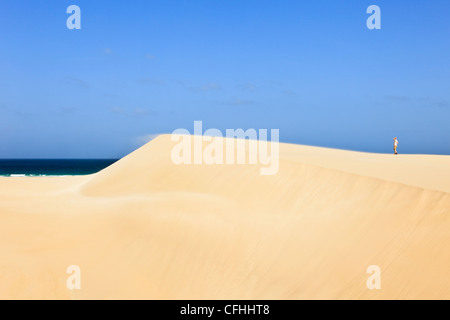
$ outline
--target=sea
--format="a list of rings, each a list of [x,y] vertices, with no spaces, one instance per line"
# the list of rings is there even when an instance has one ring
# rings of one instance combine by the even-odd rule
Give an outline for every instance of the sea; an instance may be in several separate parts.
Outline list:
[[[118,159],[52,159],[46,160],[42,159],[28,160],[8,160],[0,159],[0,176],[7,177],[20,177],[51,176],[73,176],[88,175],[96,173],[108,167],[118,161]]]

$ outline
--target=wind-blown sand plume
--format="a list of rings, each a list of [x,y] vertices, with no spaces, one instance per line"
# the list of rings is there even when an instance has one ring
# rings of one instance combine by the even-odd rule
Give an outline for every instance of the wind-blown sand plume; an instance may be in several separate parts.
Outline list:
[[[0,298],[108,299],[113,298],[184,299],[450,299],[450,156],[381,155],[284,144],[280,144],[280,163],[278,175],[262,176],[258,165],[175,165],[171,160],[172,140],[165,134],[98,174],[82,177],[40,178],[0,178]],[[68,265],[80,265],[82,289],[70,291],[66,287]],[[381,269],[381,290],[368,290],[366,268],[377,264]]]

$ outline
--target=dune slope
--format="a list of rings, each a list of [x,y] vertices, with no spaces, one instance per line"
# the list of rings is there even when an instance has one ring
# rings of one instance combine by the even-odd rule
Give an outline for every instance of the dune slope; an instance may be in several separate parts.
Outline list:
[[[171,160],[171,151],[175,143],[165,134],[101,172],[91,176],[66,178],[0,178],[0,298],[95,299],[121,298],[174,299],[450,299],[450,156],[380,155],[284,144],[280,144],[280,169],[277,175],[261,176],[259,165],[175,165]],[[68,290],[66,285],[68,265],[78,265],[81,269],[81,290]],[[375,264],[381,268],[381,290],[368,290],[366,268]]]

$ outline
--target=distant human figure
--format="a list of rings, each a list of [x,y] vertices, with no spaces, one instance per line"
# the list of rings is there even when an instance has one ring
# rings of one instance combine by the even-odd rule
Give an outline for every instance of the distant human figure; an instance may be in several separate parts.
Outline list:
[[[394,140],[394,151],[395,155],[399,154],[397,152],[398,140],[396,136],[393,140]]]

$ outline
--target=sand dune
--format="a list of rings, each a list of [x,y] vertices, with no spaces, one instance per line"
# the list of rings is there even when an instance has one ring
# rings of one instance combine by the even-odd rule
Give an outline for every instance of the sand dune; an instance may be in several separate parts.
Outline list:
[[[372,154],[285,144],[280,144],[280,165],[278,175],[262,176],[257,165],[174,165],[169,155],[174,144],[168,135],[163,135],[98,174],[84,177],[30,178],[0,178],[0,298],[89,299],[366,299],[450,299],[450,156]],[[68,290],[66,268],[70,265],[79,265],[82,273],[82,290]],[[366,268],[377,264],[381,269],[381,290],[368,290]]]

